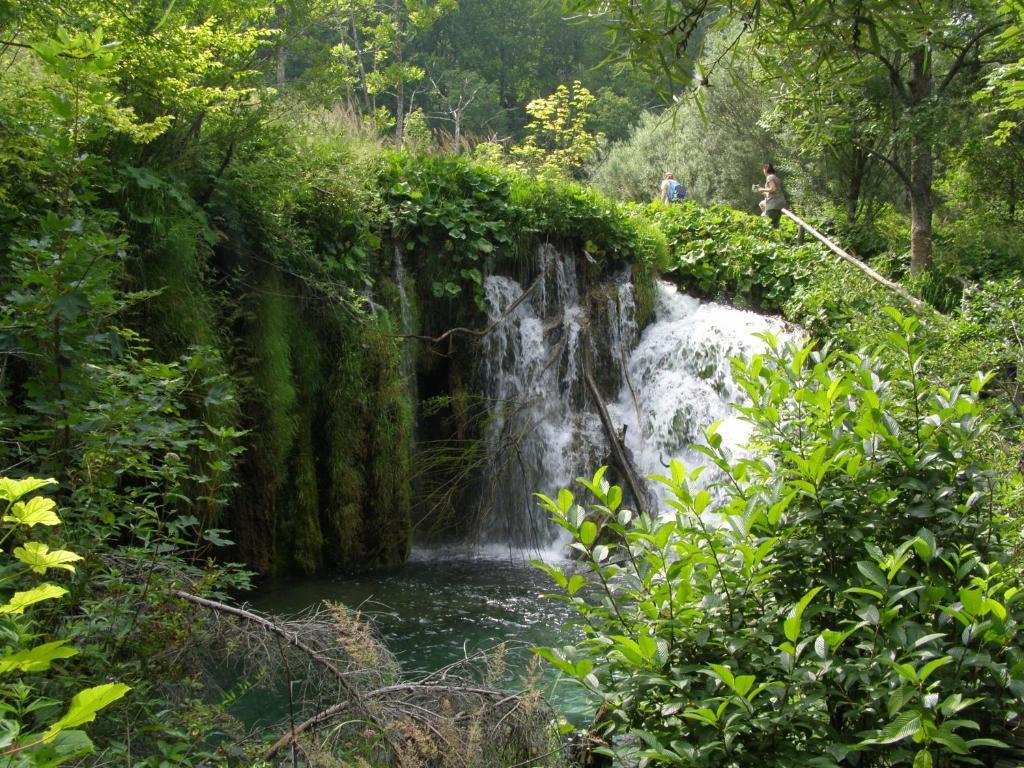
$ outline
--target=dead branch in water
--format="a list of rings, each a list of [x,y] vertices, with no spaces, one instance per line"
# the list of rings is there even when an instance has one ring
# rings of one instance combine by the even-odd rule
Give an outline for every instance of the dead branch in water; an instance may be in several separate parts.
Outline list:
[[[319,650],[307,644],[294,632],[287,629],[280,624],[246,609],[229,605],[180,590],[171,590],[172,595],[186,601],[213,611],[231,616],[257,626],[283,640],[289,645],[306,655],[310,661],[327,670],[333,675],[338,686],[348,698],[347,707],[355,710],[362,719],[380,730],[392,754],[397,756],[397,745],[393,743],[386,726],[370,708],[366,702],[365,695],[349,682],[346,672],[342,671],[336,664]],[[401,766],[401,760],[396,760],[396,765]]]
[[[642,493],[642,488],[638,481],[636,471],[618,435],[596,383],[588,365],[584,370],[585,379],[596,403],[599,415],[614,456],[620,467],[634,499],[635,506],[640,514],[646,514],[646,507]]]
[[[403,683],[364,693],[366,700],[374,700],[387,717],[388,725],[394,727],[399,715],[409,718],[409,709],[416,709],[415,719],[423,724],[439,741],[448,741],[449,736],[443,735],[444,725],[442,719],[458,722],[468,720],[484,721],[495,720],[492,731],[502,726],[522,708],[528,710],[531,706],[525,702],[529,695],[495,689],[458,685],[442,685],[418,683]],[[269,760],[289,746],[301,735],[350,711],[353,702],[344,701],[327,708],[287,731],[262,755],[265,760]],[[415,699],[426,700],[425,706],[414,704]],[[533,717],[534,713],[526,712],[525,718]]]

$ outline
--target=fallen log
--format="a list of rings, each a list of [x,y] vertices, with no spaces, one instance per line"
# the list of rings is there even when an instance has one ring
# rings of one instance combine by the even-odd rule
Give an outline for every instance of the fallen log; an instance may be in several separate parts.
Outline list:
[[[248,610],[196,595],[180,590],[170,590],[172,595],[187,602],[252,623],[277,636],[293,647],[309,657],[311,661],[325,668],[333,674],[339,686],[350,699],[343,706],[354,708],[364,720],[380,730],[393,754],[397,758],[397,751],[385,726],[368,706],[365,695],[352,686],[346,678],[346,673],[316,649],[306,644],[294,633],[283,628],[273,621]],[[294,741],[294,736],[284,741],[278,740],[282,747]],[[342,705],[337,705],[332,708],[339,712]],[[306,728],[316,723],[307,721]]]
[[[827,237],[808,224],[790,210],[782,208],[782,213],[792,220],[800,227],[808,232],[834,253],[851,264],[872,279],[898,295],[909,303],[920,313],[931,312],[938,313],[934,308],[912,295],[901,286],[885,278],[866,264],[848,253]]]
[[[642,492],[642,487],[637,479],[638,475],[619,437],[603,399],[590,371],[587,365],[584,369],[584,376],[596,404],[601,421],[612,449],[613,455],[621,469],[627,485],[633,496],[636,510],[640,514],[646,514],[646,506]]]

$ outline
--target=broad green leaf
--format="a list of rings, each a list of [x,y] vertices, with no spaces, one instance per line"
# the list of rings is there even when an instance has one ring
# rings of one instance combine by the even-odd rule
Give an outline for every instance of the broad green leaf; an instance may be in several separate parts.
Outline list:
[[[579,539],[584,545],[589,546],[595,541],[598,531],[598,527],[594,522],[587,520],[580,526]]]
[[[621,487],[617,485],[614,485],[609,488],[607,495],[607,506],[614,512],[620,505],[622,501],[622,496],[623,496]]]
[[[0,605],[0,614],[22,614],[27,607],[40,602],[61,597],[69,591],[55,584],[45,583],[26,591],[15,592],[7,603]]]
[[[1003,604],[996,600],[988,598],[985,603],[986,608],[1001,621],[1005,621],[1007,617],[1007,612]]]
[[[784,633],[786,638],[791,642],[795,643],[799,635],[801,624],[801,619],[796,616],[791,616],[784,621]]]
[[[574,502],[574,498],[572,494],[568,489],[559,489],[556,509],[563,514],[567,512]]]
[[[93,744],[83,730],[65,730],[60,732],[52,742],[40,745],[32,750],[32,768],[55,768],[68,762],[91,754],[94,750]]]
[[[37,496],[25,502],[20,501],[14,504],[9,514],[3,517],[3,522],[13,522],[31,527],[38,524],[50,526],[60,525],[60,520],[54,511],[56,504],[53,499]]]
[[[574,574],[568,581],[565,588],[569,595],[574,595],[587,584],[584,577],[579,574]]]
[[[933,764],[932,756],[929,750],[925,749],[920,749],[915,756],[913,764],[913,768],[932,768]]]
[[[119,683],[107,683],[81,691],[73,697],[67,713],[49,727],[43,736],[43,740],[47,742],[52,741],[61,731],[79,726],[94,720],[97,712],[121,698],[130,690],[129,686]]]
[[[941,729],[932,736],[932,740],[945,746],[955,753],[960,755],[964,755],[968,754],[970,750],[966,741],[960,736],[954,733]]]
[[[657,644],[654,638],[647,635],[641,635],[638,639],[639,648],[645,659],[649,660],[653,660],[657,650]]]
[[[887,585],[888,581],[885,575],[876,564],[870,561],[858,561],[856,565],[858,570],[871,581],[878,586],[884,589]]]
[[[813,599],[823,588],[819,586],[811,589],[803,596],[797,604],[792,614],[796,616],[801,617],[809,604]]]
[[[985,603],[985,597],[982,591],[977,589],[972,589],[964,588],[959,590],[959,596],[965,612],[972,616],[978,615],[981,611]]]
[[[20,735],[21,729],[21,725],[17,720],[6,719],[0,719],[0,749],[4,749],[10,745]]]
[[[901,714],[884,728],[875,741],[876,743],[885,744],[897,742],[916,734],[921,724],[920,712],[908,711]]]
[[[571,676],[575,676],[576,672],[576,667],[562,656],[563,655],[554,649],[539,647],[534,647],[529,650],[546,660],[558,669]]]
[[[41,645],[9,655],[0,658],[0,674],[15,670],[23,672],[35,672],[48,669],[54,660],[69,658],[79,653],[76,649],[64,646],[69,641],[65,639]]]
[[[923,684],[933,672],[941,667],[953,662],[955,660],[950,656],[945,656],[939,658],[933,659],[923,666],[918,674],[919,679]]]
[[[936,544],[934,534],[926,528],[922,528],[918,532],[913,544],[915,551],[922,560],[929,562],[934,556],[936,549]]]
[[[819,635],[815,640],[814,645],[814,650],[817,656],[822,659],[826,658],[827,652],[827,643],[825,638],[823,635]]]
[[[0,478],[0,500],[13,501],[17,501],[25,495],[48,485],[54,485],[58,483],[54,478],[45,479],[33,478],[31,477],[18,480],[10,478]]]
[[[82,560],[81,556],[66,550],[51,550],[45,543],[29,541],[21,547],[15,548],[13,552],[14,557],[29,566],[35,573],[44,574],[48,568],[64,569],[73,573],[76,569],[70,563]]]
[[[743,675],[736,677],[734,691],[741,696],[746,696],[747,692],[752,688],[756,680],[755,676],[751,675]]]
[[[979,738],[975,739],[972,739],[966,742],[967,748],[974,749],[978,747],[989,747],[1003,749],[1010,749],[1009,745],[1000,740],[992,738]]]
[[[732,671],[726,666],[718,664],[708,664],[709,668],[713,671],[714,675],[731,689],[736,690],[736,679]]]

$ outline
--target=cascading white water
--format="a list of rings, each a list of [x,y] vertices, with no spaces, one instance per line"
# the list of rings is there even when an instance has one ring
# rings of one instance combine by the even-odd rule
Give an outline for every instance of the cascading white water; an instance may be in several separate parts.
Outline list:
[[[540,265],[551,277],[506,317],[505,313],[526,289],[508,276],[489,276],[484,283],[490,319],[498,325],[484,340],[484,375],[490,406],[488,441],[491,458],[491,489],[481,527],[481,539],[486,542],[505,541],[514,546],[540,548],[549,547],[559,533],[536,506],[533,490],[551,495],[608,460],[608,443],[599,419],[582,383],[583,356],[610,369],[601,371],[603,380],[620,384],[617,400],[606,405],[616,428],[626,427],[625,442],[641,475],[660,474],[669,458],[678,458],[691,467],[701,459],[688,447],[700,439],[703,429],[714,421],[725,419],[721,431],[726,442],[738,447],[747,434],[728,406],[741,396],[731,379],[729,356],[748,356],[764,347],[755,332],[786,333],[781,321],[686,296],[667,283],[658,284],[654,322],[638,335],[632,286],[626,274],[601,294],[606,299],[581,305],[574,260],[546,246],[539,255]],[[607,313],[598,324],[586,311]]]
[[[585,465],[601,439],[589,414],[573,411],[571,394],[580,377],[579,344],[583,311],[579,305],[573,258],[559,256],[547,246],[540,253],[542,268],[552,277],[508,315],[503,316],[526,289],[516,281],[502,275],[485,278],[485,295],[491,320],[500,322],[484,341],[484,376],[490,416],[488,443],[491,456],[490,493],[481,528],[483,541],[507,541],[514,545],[541,548],[551,543],[550,524],[535,503],[532,492],[555,488],[575,476],[578,467]]]
[[[750,432],[729,405],[740,400],[742,393],[732,379],[729,358],[736,356],[747,358],[765,349],[765,343],[753,334],[766,332],[785,337],[787,332],[782,322],[776,319],[714,303],[702,301],[682,293],[669,283],[658,283],[655,321],[645,329],[638,344],[629,356],[628,373],[636,395],[626,384],[621,388],[617,402],[608,405],[609,413],[617,424],[626,425],[626,443],[640,472],[645,475],[662,474],[669,459],[677,458],[691,468],[707,461],[689,446],[701,440],[704,429],[716,421],[722,421],[719,431],[726,446],[741,446]]]

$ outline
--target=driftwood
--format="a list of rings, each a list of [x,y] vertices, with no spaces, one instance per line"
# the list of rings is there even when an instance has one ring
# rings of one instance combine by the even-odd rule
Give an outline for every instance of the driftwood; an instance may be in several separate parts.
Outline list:
[[[627,454],[624,446],[620,440],[602,397],[590,371],[589,367],[584,367],[584,373],[585,379],[595,400],[600,418],[613,452],[614,456],[620,467],[634,499],[637,512],[641,514],[646,514],[646,510],[641,486],[634,466]]]
[[[918,312],[923,313],[930,311],[935,312],[934,308],[909,293],[901,286],[885,278],[866,264],[848,253],[824,235],[808,224],[795,214],[787,209],[782,209],[782,213],[792,220],[800,227],[808,232],[833,252],[854,266],[872,279],[898,295],[912,305]]]
[[[368,729],[380,737],[377,746],[368,746],[373,751],[386,751],[385,763],[396,768],[424,765],[420,750],[439,750],[446,755],[472,755],[482,741],[484,750],[507,744],[522,754],[540,754],[552,716],[550,708],[535,691],[513,692],[480,685],[458,674],[457,668],[470,662],[486,664],[489,657],[480,653],[433,673],[422,680],[390,683],[357,665],[371,662],[355,658],[356,667],[346,668],[344,660],[329,655],[345,648],[320,647],[323,638],[308,643],[299,623],[265,617],[253,611],[192,594],[183,590],[170,590],[172,596],[234,621],[250,625],[239,635],[262,634],[279,639],[279,654],[287,649],[308,658],[310,665],[324,671],[333,685],[304,700],[302,720],[291,713],[278,739],[262,753],[265,761],[288,761],[284,753],[290,749],[292,765],[298,751],[331,751],[331,745],[349,738],[359,740]],[[549,755],[541,755],[526,762],[531,765]],[[366,679],[375,680],[373,689],[365,686]],[[319,726],[332,724],[313,735]],[[317,701],[317,711],[308,709]],[[287,680],[296,679],[289,670]]]
[[[333,674],[340,688],[348,698],[347,706],[355,709],[363,719],[380,730],[393,754],[397,754],[395,745],[392,741],[385,725],[371,710],[366,701],[366,696],[346,680],[346,673],[316,649],[304,643],[296,633],[288,631],[275,622],[248,610],[199,596],[180,590],[170,590],[173,596],[191,603],[219,613],[226,614],[257,626],[279,637],[287,643],[307,656],[310,660]],[[292,736],[287,743],[294,741]]]
[[[325,668],[340,680],[343,686],[348,687],[344,681],[345,673],[332,662],[315,649],[307,645],[295,634],[284,629],[276,623],[253,612],[206,598],[200,597],[181,590],[172,590],[171,594],[188,602],[219,612],[224,613],[257,625],[278,636],[294,647],[308,656],[311,660]]]
[[[473,697],[478,699],[491,700],[486,706],[493,710],[506,705],[511,705],[508,712],[499,723],[515,710],[521,698],[520,694],[494,689],[467,686],[437,685],[417,683],[408,683],[390,686],[363,694],[365,699],[385,702],[390,699],[427,695],[437,697]],[[316,714],[305,721],[291,728],[278,739],[263,755],[264,759],[268,760],[290,745],[303,733],[322,724],[342,715],[351,708],[351,702],[345,701],[336,704]],[[402,698],[395,705],[401,708]],[[426,710],[424,714],[433,714]]]

